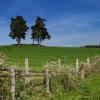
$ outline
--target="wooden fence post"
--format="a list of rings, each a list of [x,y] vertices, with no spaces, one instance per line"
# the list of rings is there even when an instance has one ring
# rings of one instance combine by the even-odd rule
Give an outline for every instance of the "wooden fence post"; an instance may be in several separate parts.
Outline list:
[[[25,75],[29,75],[29,69],[28,58],[26,58],[25,61]],[[25,77],[25,84],[29,83],[29,81],[28,77]]]
[[[58,64],[60,68],[61,66],[61,61],[62,60],[58,59]]]
[[[84,79],[84,73],[85,75],[84,70],[84,65],[82,63],[83,68],[82,66],[81,74],[81,78]]]
[[[68,75],[70,79],[72,75],[72,69],[68,64],[67,68],[69,69],[67,69],[69,73]]]
[[[87,58],[87,65],[90,72],[90,60],[91,59]]]
[[[76,59],[76,71],[78,74],[79,70],[79,59]]]
[[[49,66],[47,64],[46,71],[46,92],[50,92],[49,89],[49,71],[47,67]]]
[[[16,73],[16,69],[17,68],[13,67],[11,69],[11,90],[12,96],[12,100],[15,100],[15,81]]]

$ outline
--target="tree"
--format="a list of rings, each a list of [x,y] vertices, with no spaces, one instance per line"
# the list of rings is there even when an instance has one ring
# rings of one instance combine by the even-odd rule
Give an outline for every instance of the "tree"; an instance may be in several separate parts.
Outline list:
[[[31,36],[32,34],[33,43],[35,41],[39,42],[38,43],[39,46],[41,42],[46,39],[50,39],[51,35],[49,35],[49,34],[46,27],[45,28],[46,24],[45,26],[44,21],[45,21],[47,20],[40,18],[42,17],[37,16],[36,22],[34,26],[33,24],[32,28],[31,26],[32,32]]]
[[[12,39],[16,39],[16,40],[18,44],[19,45],[21,41],[21,39],[25,39],[26,35],[26,31],[29,29],[26,24],[26,22],[23,18],[22,16],[16,16],[15,18],[11,18],[10,30],[11,30],[10,34],[9,35]]]

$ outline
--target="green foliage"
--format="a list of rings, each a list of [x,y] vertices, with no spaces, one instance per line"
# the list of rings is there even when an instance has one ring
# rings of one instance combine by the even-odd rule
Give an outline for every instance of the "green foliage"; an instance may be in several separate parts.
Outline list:
[[[50,80],[50,91],[53,93],[58,93],[60,89],[60,92],[67,92],[74,88],[77,84],[78,80],[79,82],[79,77],[76,73],[75,67],[76,66],[72,65],[69,66],[65,64],[61,64],[60,67],[58,62],[51,62],[45,67],[49,70]],[[72,68],[74,68],[74,72],[73,69]]]
[[[37,96],[37,93],[40,92],[42,93],[43,88],[44,89],[41,83],[38,85],[39,81],[35,83],[36,79],[35,81],[33,80],[30,81],[28,85],[27,83],[25,86],[25,82],[24,77],[21,76],[20,73],[16,73],[18,74],[16,77],[16,90],[15,88],[16,92],[15,96],[16,100],[33,100],[35,99],[30,99],[34,97],[37,98],[35,96]],[[4,100],[12,100],[11,87],[11,78],[0,78],[0,100],[1,100],[1,98]]]
[[[68,100],[100,100],[100,88],[99,90],[100,84],[99,85],[100,81],[100,74],[94,74],[90,75],[86,78],[84,80],[80,81],[79,82],[77,87],[70,91],[69,92],[67,95]]]
[[[84,80],[80,80],[76,78],[69,78],[68,74],[69,74],[70,71],[68,70],[70,67],[68,68],[66,64],[61,64],[61,66],[59,66],[58,62],[50,62],[48,68],[50,70],[50,74],[51,78],[50,81],[50,85],[51,93],[49,94],[45,92],[45,87],[43,83],[43,78],[38,78],[40,77],[34,78],[30,78],[30,80],[29,84],[24,84],[25,82],[24,77],[22,77],[20,72],[17,72],[16,81],[16,100],[50,100],[69,100],[100,100],[100,81],[100,73],[92,73],[87,74],[87,76]],[[9,78],[0,78],[0,99],[3,98],[5,100],[12,100],[11,97],[10,87],[11,85],[11,79]],[[91,63],[91,64],[94,69],[92,70],[99,69],[100,61],[99,56],[98,58],[96,57]],[[94,63],[95,60],[95,65]],[[10,73],[9,71],[8,73]],[[74,86],[73,84],[74,82]]]
[[[37,41],[38,43],[39,46],[41,42],[45,39],[50,39],[51,36],[49,34],[47,30],[47,28],[46,28],[44,23],[45,19],[42,19],[42,18],[38,16],[36,20],[36,21],[35,25],[31,27],[32,31],[32,35],[31,33],[33,41]]]
[[[5,54],[0,52],[0,66],[1,66],[5,63],[6,59],[6,55]]]
[[[17,43],[20,44],[21,40],[21,39],[25,39],[26,33],[26,32],[28,29],[27,25],[26,24],[26,20],[25,22],[22,16],[16,16],[15,18],[11,18],[10,30],[11,30],[10,34],[9,35],[12,39],[16,39]]]
[[[10,78],[5,78],[7,77],[3,78],[0,77],[0,100],[11,100],[10,84],[11,84]]]

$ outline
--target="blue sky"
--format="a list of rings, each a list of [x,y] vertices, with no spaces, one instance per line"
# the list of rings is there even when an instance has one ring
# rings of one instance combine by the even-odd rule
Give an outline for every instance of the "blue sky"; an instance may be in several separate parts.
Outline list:
[[[0,0],[0,45],[8,44],[12,44],[16,43],[16,41],[11,39],[8,35],[10,31],[9,25],[10,23],[10,18],[19,15],[23,16],[25,20],[26,20],[29,27],[34,24],[35,20],[37,16],[40,16],[46,19],[46,23],[49,33],[52,35],[51,40],[47,40],[42,43],[43,45],[58,46],[79,46],[89,44],[99,44],[100,42],[100,0]],[[23,40],[22,43],[32,43],[32,41],[30,38],[31,30],[30,30],[27,32],[27,36],[26,40]]]

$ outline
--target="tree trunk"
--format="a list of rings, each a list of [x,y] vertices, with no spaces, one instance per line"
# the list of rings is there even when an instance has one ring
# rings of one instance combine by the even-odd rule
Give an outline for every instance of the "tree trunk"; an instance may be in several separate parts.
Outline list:
[[[33,46],[34,44],[34,38],[33,40]]]
[[[20,40],[18,40],[18,45],[20,45]]]
[[[21,39],[17,38],[16,40],[18,45],[20,45]]]
[[[40,38],[38,38],[38,45],[40,45]]]

